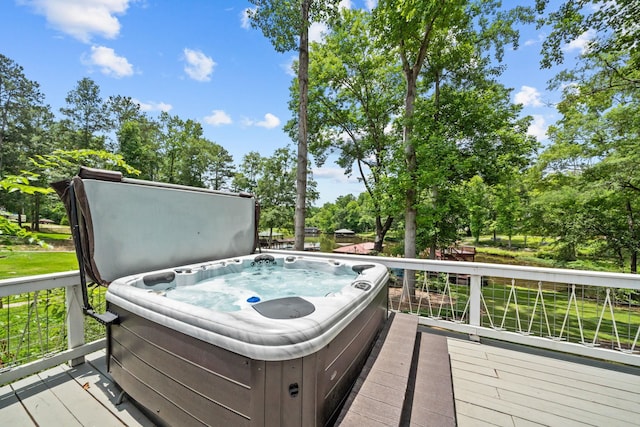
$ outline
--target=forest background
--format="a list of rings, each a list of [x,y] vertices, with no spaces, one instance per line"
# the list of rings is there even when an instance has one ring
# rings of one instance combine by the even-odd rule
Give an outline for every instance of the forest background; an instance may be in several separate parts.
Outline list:
[[[455,1],[445,7],[434,1],[380,2],[372,11],[338,8],[326,19],[329,30],[323,42],[309,45],[308,138],[312,160],[320,166],[329,154],[337,155],[345,173],[358,175],[367,190],[358,196],[343,196],[318,208],[313,205],[318,196],[312,175],[308,174],[306,224],[329,234],[339,228],[372,233],[380,251],[388,233],[405,241],[408,221],[414,221],[415,249],[425,255],[469,237],[478,242],[483,234],[506,234],[510,246],[513,235],[535,236],[551,245],[551,256],[562,261],[575,260],[580,253],[614,260],[620,270],[636,272],[640,235],[636,224],[640,200],[638,91],[640,87],[640,57],[636,43],[640,12],[633,2],[621,1],[568,1],[552,9],[542,0],[533,7],[506,10],[496,2]],[[200,122],[164,112],[152,118],[128,95],[101,96],[99,86],[89,77],[79,80],[68,93],[58,115],[52,111],[38,85],[18,63],[0,53],[0,182],[0,206],[4,208],[3,234],[32,238],[22,225],[37,231],[42,218],[64,223],[65,214],[60,202],[46,190],[48,183],[75,174],[79,164],[120,170],[136,178],[255,194],[262,204],[262,228],[292,230],[296,198],[297,153],[289,146],[279,148],[269,157],[250,151],[237,164],[225,148],[204,137]],[[504,47],[518,45],[515,23],[544,24],[554,28],[543,44],[542,68],[563,62],[562,46],[590,31],[594,35],[575,68],[562,72],[549,84],[562,89],[561,119],[548,130],[550,145],[543,147],[526,132],[532,117],[520,117],[521,105],[510,102],[510,90],[498,82]],[[291,112],[299,110],[298,78],[292,80]],[[294,141],[299,130],[297,118],[285,125]]]

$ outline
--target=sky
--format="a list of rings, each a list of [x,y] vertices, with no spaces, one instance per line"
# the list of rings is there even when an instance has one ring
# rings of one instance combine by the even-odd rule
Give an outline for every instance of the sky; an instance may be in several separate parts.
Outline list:
[[[270,157],[278,147],[295,146],[282,127],[293,115],[288,109],[289,90],[293,77],[290,65],[297,56],[296,52],[278,53],[260,31],[249,26],[245,11],[253,5],[243,0],[189,0],[185,1],[157,0],[1,0],[0,5],[0,52],[22,67],[27,78],[38,83],[47,103],[57,115],[65,104],[65,96],[86,76],[99,85],[103,99],[113,95],[129,96],[141,105],[142,110],[154,117],[162,111],[202,123],[205,138],[225,147],[238,165],[247,153],[254,151]],[[547,82],[558,70],[539,70],[540,48],[545,32],[531,25],[520,28],[521,37],[519,50],[506,50],[504,62],[507,68],[499,80],[512,91],[512,101],[523,104],[523,114],[534,117],[529,132],[543,143],[547,142],[545,131],[560,117],[554,107],[560,94],[546,91]],[[335,201],[338,196],[363,192],[365,187],[354,177],[348,177],[330,160],[322,167],[312,169],[321,196],[316,206]],[[564,47],[567,58],[575,57],[583,48],[588,37],[582,37]],[[342,6],[369,9],[375,5],[375,0],[343,0]],[[311,40],[321,40],[323,27],[317,24],[310,29]],[[505,5],[533,4],[534,0],[506,0]]]

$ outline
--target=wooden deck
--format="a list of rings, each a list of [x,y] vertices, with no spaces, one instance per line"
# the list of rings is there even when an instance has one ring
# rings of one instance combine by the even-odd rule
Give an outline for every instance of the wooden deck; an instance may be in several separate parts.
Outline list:
[[[553,354],[516,347],[475,343],[463,338],[447,336],[446,343],[450,359],[457,426],[505,426],[514,427],[539,425],[552,426],[640,426],[640,372],[636,369],[596,363],[581,359],[563,360]],[[89,355],[85,364],[72,368],[63,365],[0,388],[0,424],[8,426],[147,426],[153,425],[137,408],[125,399],[123,403],[116,405],[120,392],[109,380],[104,361],[104,351]],[[428,384],[429,378],[415,378],[414,410],[429,399],[418,383]],[[435,331],[419,327],[417,333],[429,335]],[[404,418],[403,425],[417,425],[414,421]],[[422,351],[416,353],[420,359],[430,353]],[[416,368],[417,376],[424,375]]]

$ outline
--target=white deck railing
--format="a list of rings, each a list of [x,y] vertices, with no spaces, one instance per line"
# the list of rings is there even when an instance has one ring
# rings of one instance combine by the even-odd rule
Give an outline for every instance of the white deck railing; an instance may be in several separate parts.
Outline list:
[[[407,298],[406,280],[400,288],[390,288],[390,309],[419,315],[419,324],[465,333],[474,337],[484,337],[627,364],[640,367],[639,343],[640,329],[640,275],[467,262],[414,259],[321,253],[314,252],[312,256],[334,259],[357,259],[362,261],[382,263],[393,270],[411,270],[417,272],[413,298]],[[311,256],[307,252],[271,251],[270,252]],[[635,300],[627,297],[632,292],[636,293]]]
[[[85,328],[86,320],[82,310],[82,298],[79,271],[67,272],[0,280],[0,330],[3,335],[0,338],[0,386],[48,368],[69,362],[73,365],[84,362],[84,355],[105,347],[104,331],[99,338],[85,344]]]
[[[420,324],[465,333],[475,337],[485,337],[639,366],[640,305],[627,297],[631,291],[640,292],[640,275],[527,267],[507,265],[317,253],[272,250],[268,252],[336,259],[356,259],[360,261],[381,263],[401,275],[404,270],[417,271],[412,297],[408,296],[407,281],[400,279],[397,287],[389,287],[389,309],[418,315]],[[6,331],[0,338],[0,385],[68,361],[79,364],[85,355],[105,346],[104,334],[87,338],[86,319],[83,315],[79,272],[69,272],[0,280],[0,331]],[[94,305],[98,312],[102,302]]]

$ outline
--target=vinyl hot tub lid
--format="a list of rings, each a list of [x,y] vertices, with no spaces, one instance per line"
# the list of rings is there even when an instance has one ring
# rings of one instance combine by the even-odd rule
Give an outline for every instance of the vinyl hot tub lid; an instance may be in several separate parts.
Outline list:
[[[96,283],[106,285],[123,276],[182,265],[249,254],[255,250],[257,244],[258,206],[253,196],[247,194],[227,193],[198,188],[123,178],[121,173],[87,168],[83,167],[75,178],[51,184],[65,204],[74,233],[74,241],[81,270]]]

